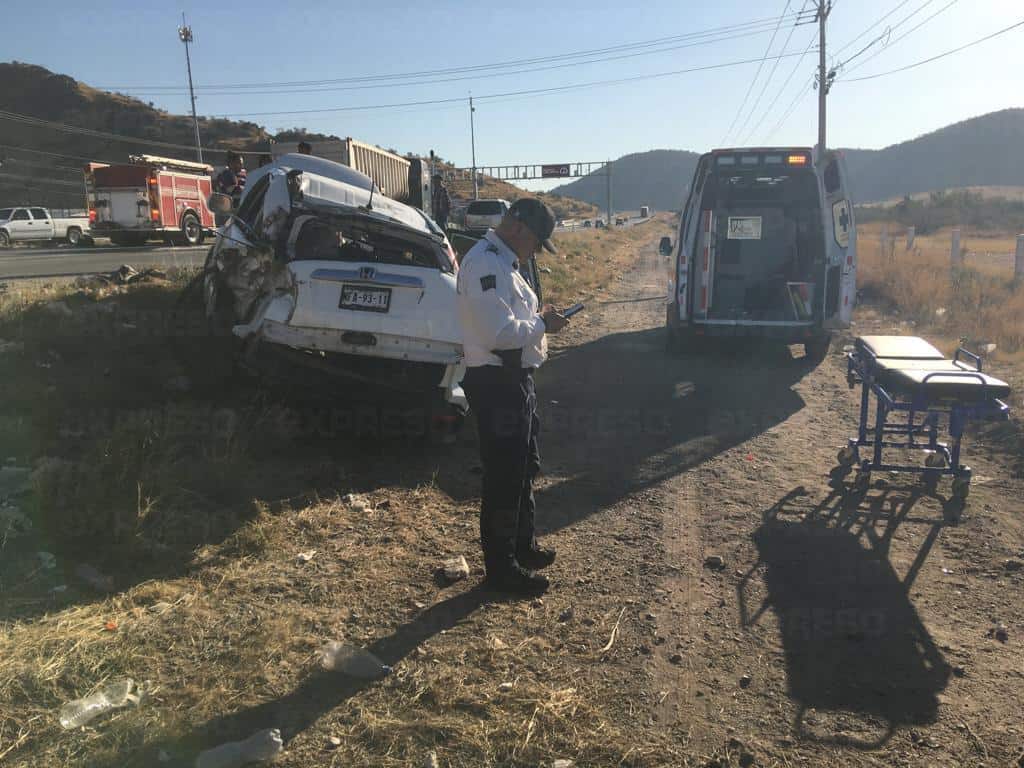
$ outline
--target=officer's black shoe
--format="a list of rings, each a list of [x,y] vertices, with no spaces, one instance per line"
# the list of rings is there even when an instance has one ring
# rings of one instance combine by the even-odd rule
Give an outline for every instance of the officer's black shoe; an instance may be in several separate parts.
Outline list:
[[[494,591],[528,595],[536,595],[545,592],[549,586],[549,580],[544,576],[528,570],[517,564],[488,572],[484,582],[485,588]]]
[[[554,549],[542,547],[534,545],[527,549],[523,549],[518,551],[516,556],[519,563],[525,568],[532,570],[538,570],[549,566],[555,561],[556,553]]]

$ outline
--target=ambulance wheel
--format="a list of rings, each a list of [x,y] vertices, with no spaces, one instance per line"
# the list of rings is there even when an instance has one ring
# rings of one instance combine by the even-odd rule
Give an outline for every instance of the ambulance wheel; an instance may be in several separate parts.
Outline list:
[[[837,460],[838,464],[844,467],[850,467],[857,461],[857,454],[855,448],[851,446],[841,448],[837,455]]]
[[[806,358],[810,363],[819,364],[827,357],[831,342],[831,334],[826,336],[814,338],[803,343]]]
[[[197,217],[193,213],[189,212],[184,214],[181,220],[181,244],[189,246],[197,246],[202,244],[204,237],[204,231]]]
[[[939,452],[927,454],[925,461],[925,466],[931,468],[943,468],[945,465],[945,457]]]
[[[952,488],[953,498],[962,500],[968,497],[970,486],[970,478],[957,477],[953,479]]]

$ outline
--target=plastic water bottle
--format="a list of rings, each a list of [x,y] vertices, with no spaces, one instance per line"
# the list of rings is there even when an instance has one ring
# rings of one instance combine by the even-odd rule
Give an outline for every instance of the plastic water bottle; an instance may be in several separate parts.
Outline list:
[[[279,729],[266,729],[255,733],[244,741],[226,743],[199,754],[195,762],[195,768],[240,768],[245,765],[271,761],[283,751],[283,743]]]
[[[68,729],[76,728],[86,724],[95,718],[106,713],[130,704],[135,704],[139,703],[139,697],[135,691],[135,682],[130,679],[124,679],[107,684],[97,691],[89,696],[66,703],[61,708],[59,714],[59,721],[63,728]]]
[[[339,641],[330,641],[323,646],[318,653],[321,665],[324,669],[340,672],[351,677],[370,680],[384,677],[392,671],[391,667],[383,663],[380,659],[370,652],[362,648]]]

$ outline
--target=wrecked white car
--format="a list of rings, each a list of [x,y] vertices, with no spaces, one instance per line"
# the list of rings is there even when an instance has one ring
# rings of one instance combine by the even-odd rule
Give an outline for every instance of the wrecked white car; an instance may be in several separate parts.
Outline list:
[[[318,157],[290,154],[249,174],[245,193],[208,255],[203,282],[205,309],[211,326],[238,339],[244,364],[251,370],[289,374],[302,385],[324,376],[340,392],[369,401],[425,406],[430,429],[454,432],[468,408],[460,383],[464,370],[460,329],[456,308],[456,259],[445,234],[421,211],[384,197],[369,177],[349,168]],[[213,210],[229,208],[226,197],[214,195],[210,200]]]

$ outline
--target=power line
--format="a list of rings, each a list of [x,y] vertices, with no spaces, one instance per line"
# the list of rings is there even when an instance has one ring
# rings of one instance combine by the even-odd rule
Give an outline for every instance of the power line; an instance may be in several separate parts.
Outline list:
[[[779,66],[780,59],[776,59],[751,109],[739,130],[737,136],[742,135],[761,102]],[[787,49],[797,28],[797,24],[794,24],[790,29],[789,33],[782,47],[781,52],[784,53]],[[757,126],[750,133],[745,135],[745,140],[740,142],[742,145],[748,143]],[[803,13],[806,6],[807,0],[804,0],[800,10],[798,16]],[[762,113],[762,121],[764,114]]]
[[[764,65],[766,59],[770,53],[775,38],[792,0],[787,0],[786,4],[773,33],[764,54],[759,63],[757,71],[754,77],[751,81],[734,118],[720,144],[724,147],[742,113],[756,82],[759,77]]]
[[[683,43],[651,50],[638,51],[609,56],[522,69],[487,73],[478,73],[433,79],[353,85],[347,85],[299,89],[204,91],[200,96],[238,97],[256,95],[298,94],[369,90],[424,86],[499,77],[505,77],[542,72],[621,60],[674,51],[740,39],[763,34],[769,30],[759,29],[709,39]],[[135,94],[153,95],[152,92],[136,91]],[[162,93],[158,95],[170,95]]]
[[[1016,23],[983,37],[953,49],[920,61],[895,69],[856,78],[847,78],[842,82],[856,82],[869,80],[910,70],[949,56],[957,53],[1002,35],[1024,25],[1024,19]]]
[[[809,41],[801,56],[796,62],[782,86],[776,94],[771,103],[762,114],[758,122],[752,130],[747,140],[756,134],[767,117],[773,110],[778,101],[787,88],[799,69],[804,59],[813,47],[817,37],[817,33],[814,34]],[[807,88],[811,85],[809,80]]]
[[[798,105],[810,92],[810,88],[813,82],[813,76],[804,88],[800,89],[784,113],[783,116],[768,134],[769,139],[774,136],[790,117]]]
[[[892,9],[840,48],[836,50],[835,55],[837,56],[841,53],[846,50],[901,8],[908,4],[912,0],[902,0]],[[928,0],[929,4],[933,0]]]
[[[591,81],[547,88],[531,89],[474,96],[475,101],[495,99],[511,96],[536,96],[588,88],[608,86],[668,77],[745,65],[762,61],[762,59],[746,59],[663,72],[614,79]],[[465,103],[465,97],[382,104],[279,111],[222,114],[215,116],[224,118],[314,114],[319,113],[348,112],[450,103]],[[801,54],[791,53],[767,58],[768,61],[777,58],[790,58]]]
[[[735,31],[774,24],[777,20],[773,17],[717,27],[705,30],[587,50],[486,64],[411,72],[376,75],[367,75],[330,79],[278,82],[263,82],[201,85],[196,87],[196,91],[212,91],[220,89],[287,88],[411,79],[511,67],[599,55],[638,48],[662,45],[719,33]],[[104,90],[121,91],[161,91],[173,93],[185,92],[181,85],[137,86],[95,86]]]
[[[869,56],[858,64],[851,68],[849,72],[855,71],[884,52],[891,49],[895,45],[931,21],[939,15],[955,4],[959,0],[951,0],[947,4],[925,19],[890,42],[885,46]],[[894,25],[892,29],[897,29],[930,4],[934,0],[928,0],[925,3],[901,21]]]

